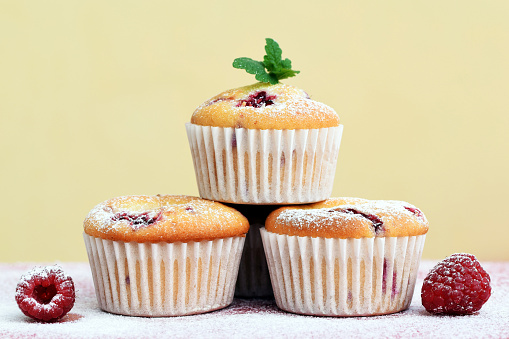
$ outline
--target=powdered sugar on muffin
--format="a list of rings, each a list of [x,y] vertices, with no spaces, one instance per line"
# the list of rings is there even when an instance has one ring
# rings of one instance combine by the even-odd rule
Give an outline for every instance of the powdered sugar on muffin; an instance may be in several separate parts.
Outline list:
[[[332,198],[323,202],[302,206],[283,207],[273,212],[268,218],[266,225],[268,231],[283,234],[305,236],[319,236],[343,238],[355,238],[389,236],[404,236],[426,234],[428,227],[428,221],[422,212],[414,206],[406,202],[400,201],[368,200],[352,198]]]
[[[148,241],[152,242],[165,241],[195,241],[241,235],[246,234],[249,227],[248,221],[238,211],[219,203],[188,196],[127,196],[114,198],[99,204],[90,211],[84,223],[84,229],[87,234],[105,239],[127,241]]]
[[[281,83],[274,85],[266,83],[258,83],[225,91],[206,101],[195,110],[191,119],[191,123],[204,126],[229,127],[255,129],[302,129],[334,127],[339,125],[339,118],[336,112],[330,107],[322,103],[310,99],[306,92],[295,87]]]

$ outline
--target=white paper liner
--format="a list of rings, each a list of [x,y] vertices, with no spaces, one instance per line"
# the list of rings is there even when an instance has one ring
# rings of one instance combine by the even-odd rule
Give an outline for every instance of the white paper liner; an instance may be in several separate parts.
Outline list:
[[[200,197],[218,201],[243,204],[285,204],[317,202],[329,198],[332,191],[343,126],[318,129],[284,130],[264,130],[203,126],[187,123],[186,128],[194,165]]]
[[[264,298],[273,297],[273,293],[267,264],[259,229],[264,226],[260,224],[250,224],[250,229],[246,236],[246,239],[242,256],[240,263],[238,276],[235,291],[235,296],[242,298]]]
[[[208,241],[181,243],[144,243],[113,241],[97,238],[84,234],[85,241],[95,287],[99,307],[108,312],[136,316],[175,316],[202,313],[226,307],[232,302],[239,264],[245,237],[233,237]]]
[[[261,234],[267,260],[276,302],[281,309],[294,313],[324,316],[363,316],[385,314],[398,312],[408,308],[412,299],[419,264],[426,235],[403,237],[386,237],[351,239],[336,239],[290,236],[269,232],[262,228]]]

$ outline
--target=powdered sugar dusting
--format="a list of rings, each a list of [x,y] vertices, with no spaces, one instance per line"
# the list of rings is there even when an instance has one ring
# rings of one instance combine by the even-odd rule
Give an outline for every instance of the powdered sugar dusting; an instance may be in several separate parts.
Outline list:
[[[77,291],[76,305],[71,312],[58,322],[48,324],[36,322],[23,315],[17,307],[13,294],[16,284],[20,276],[33,264],[0,264],[0,308],[0,337],[5,338],[139,338],[170,337],[179,338],[199,337],[214,338],[241,337],[258,338],[336,338],[340,337],[357,338],[405,338],[410,337],[429,338],[433,337],[484,338],[509,338],[509,262],[498,263],[484,262],[482,264],[492,277],[493,295],[478,313],[470,316],[434,316],[425,311],[420,302],[420,290],[424,276],[437,263],[434,261],[423,261],[418,276],[418,280],[412,303],[409,310],[395,314],[383,316],[352,318],[315,317],[290,314],[279,310],[271,300],[251,300],[235,299],[231,306],[222,310],[200,315],[170,318],[143,318],[120,316],[103,312],[98,309],[93,287],[91,274],[88,263],[62,263],[65,272],[73,278]]]
[[[127,223],[126,219],[115,218],[115,216],[124,213],[147,212],[152,217],[161,211],[161,204],[155,197],[143,196],[121,196],[103,202],[95,206],[87,215],[86,219],[94,220],[96,227],[103,230],[108,229],[116,229],[120,224]]]
[[[320,102],[305,98],[298,98],[300,99],[291,102],[275,105],[266,108],[266,114],[271,118],[277,119],[279,117],[283,115],[287,116],[291,118],[298,117],[304,115],[313,115],[315,119],[322,121],[326,121],[330,119],[331,114],[335,114],[334,110],[326,104]]]
[[[333,207],[319,208],[313,208],[307,207],[286,209],[279,214],[276,219],[276,223],[290,224],[296,228],[319,229],[323,227],[330,227],[330,225],[344,224],[354,220],[362,222],[368,220],[375,225],[375,219],[381,220],[381,225],[394,223],[398,217],[402,216],[413,217],[417,217],[420,222],[427,225],[427,220],[422,213],[417,215],[411,211],[419,211],[416,207],[406,202],[389,200],[359,200],[359,202],[342,204]],[[374,236],[384,236],[383,232],[377,230],[377,227],[373,227]],[[320,203],[311,205],[319,207]],[[342,224],[337,222],[342,220]]]
[[[60,265],[54,265],[52,266],[43,267],[39,266],[33,267],[32,269],[21,276],[18,286],[21,287],[16,289],[16,296],[21,295],[22,288],[27,288],[32,280],[36,279],[36,281],[46,280],[51,275],[55,276],[55,280],[61,281],[66,280],[70,277],[66,276],[62,269]]]
[[[263,83],[255,84],[225,91],[201,104],[194,112],[191,120],[192,124],[253,129],[300,129],[315,128],[330,127],[339,125],[339,118],[336,112],[329,106],[320,102],[312,100],[306,92],[298,88],[280,83],[275,85]]]
[[[123,196],[114,198],[103,202],[95,206],[88,214],[85,220],[85,226],[90,223],[98,230],[104,232],[112,230],[118,231],[125,229],[125,225],[129,225],[134,231],[144,227],[160,222],[169,220],[176,223],[187,215],[206,222],[216,222],[215,224],[220,230],[232,224],[238,223],[238,215],[228,208],[219,203],[194,197],[184,196]]]
[[[285,117],[288,119],[292,119],[299,118],[303,116],[313,116],[314,120],[327,121],[331,119],[331,114],[335,114],[334,110],[327,105],[320,102],[304,98],[298,97],[293,100],[294,101],[282,102],[275,101],[273,105],[262,106],[264,116],[268,119],[278,119]],[[231,109],[240,113],[246,110],[244,107],[236,107],[236,106]]]

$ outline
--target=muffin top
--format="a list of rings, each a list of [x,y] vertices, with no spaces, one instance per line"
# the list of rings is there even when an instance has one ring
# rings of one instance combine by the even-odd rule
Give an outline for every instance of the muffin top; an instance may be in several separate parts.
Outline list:
[[[197,125],[208,126],[256,129],[313,129],[339,126],[339,118],[336,112],[330,107],[322,103],[312,100],[306,92],[295,87],[281,83],[273,84],[259,82],[255,84],[225,91],[206,101],[195,110],[190,122]]]
[[[390,237],[413,236],[426,234],[428,230],[428,221],[422,212],[414,206],[406,202],[385,200],[369,200],[358,198],[331,198],[325,201],[307,205],[282,207],[271,213],[265,223],[266,230],[274,233],[307,237],[341,238]]]
[[[249,228],[249,224],[246,218],[239,212],[232,208],[216,202],[189,196],[177,196],[165,195],[149,196],[140,195],[136,196],[123,196],[110,199],[99,204],[90,211],[84,222],[84,232],[91,236],[109,240],[129,242],[183,242],[207,240],[237,236],[245,236]]]

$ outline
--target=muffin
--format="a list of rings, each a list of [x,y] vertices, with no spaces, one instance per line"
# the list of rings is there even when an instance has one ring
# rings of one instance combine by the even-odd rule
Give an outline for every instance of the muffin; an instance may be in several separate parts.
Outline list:
[[[226,307],[232,302],[237,273],[246,234],[249,228],[248,220],[236,210],[219,203],[188,196],[126,196],[114,198],[101,203],[92,209],[84,221],[84,237],[94,282],[99,307],[108,312],[136,316],[175,316],[202,313]]]
[[[258,83],[226,91],[206,101],[194,111],[190,122],[186,125],[200,196],[204,198],[225,202],[240,204],[291,204],[317,202],[329,197],[332,190],[342,131],[337,113],[329,106],[313,100],[302,90],[286,84]]]
[[[194,111],[190,122],[186,125],[200,196],[209,199],[238,204],[292,204],[316,202],[327,199],[331,194],[342,133],[338,115],[331,107],[311,99],[307,93],[295,87],[283,84],[278,81],[297,75],[299,71],[293,70],[289,58],[282,59],[282,51],[277,42],[267,37],[263,61],[256,61],[245,57],[234,59],[233,67],[246,70],[248,74],[254,74],[259,83],[225,91],[206,101]]]
[[[269,215],[261,234],[277,305],[282,309],[294,313],[323,316],[363,316],[387,314],[406,310],[410,304],[414,290],[417,272],[426,234],[428,230],[428,221],[421,211],[409,203],[398,201],[367,200],[356,198],[332,198],[322,202],[303,206],[280,207]]]
[[[229,205],[240,212],[248,219],[250,226],[249,232],[247,233],[243,251],[239,267],[239,271],[235,289],[235,297],[244,298],[273,298],[273,293],[267,264],[260,234],[260,228],[264,227],[266,219],[271,212],[278,208],[278,206],[270,205],[241,205],[231,204]]]

